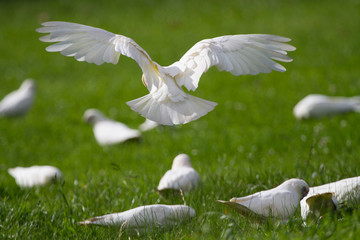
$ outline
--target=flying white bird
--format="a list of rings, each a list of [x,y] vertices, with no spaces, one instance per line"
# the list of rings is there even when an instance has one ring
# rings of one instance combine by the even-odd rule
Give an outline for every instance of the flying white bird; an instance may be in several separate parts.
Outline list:
[[[265,219],[271,216],[272,217],[283,220],[287,220],[294,215],[296,211],[300,201],[303,197],[307,195],[309,188],[308,184],[302,179],[290,179],[275,188],[269,190],[263,191],[244,197],[237,198],[233,198],[228,202],[219,200],[218,202],[225,204],[233,208],[245,216],[252,215],[256,215],[254,216],[261,219]]]
[[[95,138],[99,145],[105,146],[106,145],[112,145],[124,142],[131,139],[138,139],[141,135],[140,131],[127,127],[125,124],[112,120],[104,116],[99,110],[93,109],[89,109],[85,111],[83,117],[84,121],[88,123],[93,126],[93,130]]]
[[[156,122],[148,119],[146,119],[143,123],[139,125],[139,129],[144,132],[147,131],[151,130],[159,126],[160,125]]]
[[[22,84],[19,89],[12,92],[5,96],[1,102],[0,103],[0,117],[16,117],[25,115],[29,110],[32,106],[34,101],[35,95],[36,86],[34,80],[30,79],[26,79]]]
[[[58,168],[51,166],[32,166],[30,167],[20,167],[12,168],[8,169],[8,173],[13,177],[14,177],[17,184],[21,187],[28,187],[41,186],[56,180],[60,180],[62,177],[62,173]]]
[[[333,210],[334,208],[339,209],[339,205],[345,205],[349,203],[359,201],[360,199],[360,177],[352,177],[354,178],[349,178],[338,181],[314,187],[311,187],[307,196],[301,200],[300,204],[301,208],[301,215],[304,220],[308,217],[309,214],[313,212],[317,208],[311,205],[315,204],[319,205],[318,201],[323,201],[324,198],[330,198],[325,196],[328,194],[332,194],[332,200],[333,204],[327,204],[329,210]],[[320,197],[309,202],[308,199],[319,194]]]
[[[319,94],[310,94],[297,103],[292,111],[297,119],[303,119],[318,118],[351,112],[360,112],[360,96],[352,97],[331,97]]]
[[[237,76],[249,74],[268,73],[273,70],[281,72],[287,71],[284,67],[273,60],[288,62],[292,61],[285,51],[292,51],[297,48],[285,43],[291,39],[279,36],[262,34],[234,35],[223,36],[204,40],[197,43],[178,61],[169,66],[163,67],[153,61],[147,53],[132,39],[100,29],[75,23],[53,21],[42,23],[43,27],[36,29],[39,33],[50,33],[39,40],[46,42],[59,42],[45,48],[49,52],[59,52],[64,55],[73,57],[77,60],[97,64],[110,63],[117,64],[120,56],[124,55],[133,59],[138,63],[143,72],[142,81],[150,93],[140,98],[127,102],[131,109],[139,113],[144,117],[164,125],[184,124],[197,119],[214,109],[217,103],[195,97],[183,91],[183,86],[190,91],[196,91],[201,75],[214,65],[221,71],[227,71]]]
[[[121,226],[122,229],[126,229],[128,230],[142,233],[152,229],[153,228],[169,228],[179,224],[184,223],[194,217],[196,214],[194,209],[188,206],[184,205],[166,205],[156,204],[154,205],[149,205],[137,207],[123,212],[110,214],[102,216],[91,218],[78,223],[80,225],[88,225],[111,226]]]
[[[173,161],[171,170],[168,170],[165,174],[161,179],[157,188],[158,192],[166,191],[171,189],[181,191],[188,192],[196,188],[200,184],[200,179],[199,175],[196,171],[192,166],[190,161],[190,157],[186,154],[178,154]]]

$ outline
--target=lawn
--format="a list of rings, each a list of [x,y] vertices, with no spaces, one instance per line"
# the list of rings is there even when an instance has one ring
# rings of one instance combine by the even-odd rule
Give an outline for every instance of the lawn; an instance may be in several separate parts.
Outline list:
[[[292,108],[302,98],[311,93],[345,96],[359,95],[360,85],[360,1],[323,1],[272,1],[268,0],[252,1],[237,0],[225,1],[130,1],[69,1],[17,1],[0,1],[0,98],[18,87],[25,78],[34,78],[37,83],[36,101],[30,113],[22,119],[0,119],[0,239],[115,239],[119,237],[119,229],[77,226],[76,222],[95,216],[122,211],[142,205],[161,203],[169,204],[182,203],[181,199],[165,200],[153,191],[177,154],[183,152],[190,155],[194,168],[199,172],[202,182],[200,190],[184,196],[185,203],[194,208],[197,215],[191,222],[167,232],[156,231],[144,237],[151,239],[229,239],[233,238],[256,239],[321,239],[331,237],[351,240],[360,234],[360,213],[356,205],[353,211],[343,213],[343,219],[325,218],[319,223],[303,227],[299,210],[289,223],[281,225],[274,221],[264,224],[255,224],[215,201],[245,195],[277,186],[288,178],[302,178],[312,186],[359,175],[360,149],[359,114],[351,114],[303,122],[297,121],[292,114]],[[148,92],[141,82],[141,71],[135,61],[122,56],[118,65],[106,64],[100,66],[81,62],[57,53],[47,53],[44,48],[49,45],[39,41],[40,34],[34,31],[44,20],[70,21],[97,27],[132,38],[148,52],[152,59],[162,65],[169,65],[180,58],[189,48],[202,39],[231,34],[264,33],[286,36],[297,49],[289,54],[295,61],[283,64],[288,70],[284,73],[275,72],[253,76],[235,76],[213,68],[203,75],[197,90],[192,95],[220,103],[214,110],[196,121],[181,126],[161,128],[143,133],[142,141],[104,148],[97,145],[90,126],[82,121],[84,110],[95,107],[110,117],[136,128],[144,119],[127,106],[126,102],[144,95]],[[53,165],[62,170],[65,179],[62,183],[34,189],[20,189],[6,170],[12,166]]]

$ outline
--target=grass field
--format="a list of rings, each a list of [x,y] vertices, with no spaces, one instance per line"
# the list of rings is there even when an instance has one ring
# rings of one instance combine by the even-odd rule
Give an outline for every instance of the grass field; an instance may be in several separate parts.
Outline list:
[[[191,222],[167,232],[156,231],[144,237],[151,239],[316,239],[331,238],[352,239],[360,235],[360,213],[357,207],[340,220],[327,218],[317,225],[303,226],[299,211],[288,224],[280,225],[276,222],[255,224],[214,201],[220,199],[227,200],[235,196],[242,196],[273,187],[290,178],[296,177],[304,179],[312,186],[359,175],[360,149],[359,114],[351,114],[325,119],[302,122],[296,121],[291,110],[298,100],[311,93],[348,96],[358,95],[360,87],[360,1],[306,1],[246,1],[242,0],[220,1],[152,1],[129,0],[125,1],[19,1],[13,1],[0,1],[0,98],[18,87],[25,78],[34,78],[38,86],[35,104],[29,115],[21,119],[0,119],[0,239],[115,239],[119,237],[119,229],[76,226],[76,222],[95,216],[122,211],[142,205],[158,203],[181,203],[181,200],[163,200],[153,190],[178,153],[184,152],[190,155],[194,167],[201,175],[202,185],[199,190],[185,197],[185,202],[196,210],[197,216]],[[201,39],[231,34],[252,33],[267,33],[290,37],[297,50],[289,54],[295,61],[284,64],[288,72],[235,77],[229,73],[211,69],[203,75],[198,89],[193,95],[220,103],[215,109],[203,118],[182,126],[162,128],[144,133],[141,143],[130,143],[104,149],[97,145],[90,127],[82,121],[82,113],[89,108],[97,108],[110,117],[136,128],[144,119],[128,107],[124,102],[143,96],[147,91],[141,82],[141,70],[133,60],[121,56],[118,66],[109,64],[97,66],[45,51],[46,44],[37,40],[41,35],[34,31],[46,20],[70,21],[98,27],[130,37],[143,47],[155,61],[162,65],[168,65],[177,60],[192,46]],[[33,189],[20,189],[7,171],[11,166],[54,165],[61,169],[64,175],[64,183]]]

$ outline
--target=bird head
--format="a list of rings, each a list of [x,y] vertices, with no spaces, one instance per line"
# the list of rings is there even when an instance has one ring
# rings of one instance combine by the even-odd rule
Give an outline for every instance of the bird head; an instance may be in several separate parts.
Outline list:
[[[34,80],[32,79],[27,79],[22,83],[20,88],[23,89],[34,91],[36,90],[36,85]]]
[[[98,110],[96,109],[89,109],[87,110],[86,110],[83,116],[83,120],[91,125],[93,125],[98,122],[107,118]]]
[[[180,167],[192,167],[190,160],[190,157],[186,154],[182,153],[182,154],[177,155],[173,161],[172,168],[173,169]]]
[[[293,189],[295,189],[300,196],[300,200],[301,199],[307,195],[309,191],[309,187],[307,183],[304,180],[300,179],[293,178],[286,181],[281,185],[283,185],[291,187]]]

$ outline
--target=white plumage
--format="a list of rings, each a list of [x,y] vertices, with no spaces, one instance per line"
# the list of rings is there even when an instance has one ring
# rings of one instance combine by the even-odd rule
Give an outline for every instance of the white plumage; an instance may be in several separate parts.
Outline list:
[[[164,176],[161,179],[157,188],[158,191],[161,191],[169,189],[177,190],[181,190],[185,192],[188,192],[196,188],[200,184],[200,179],[199,175],[193,167],[192,167],[189,156],[185,154],[178,154],[173,161],[172,168],[166,172]]]
[[[257,215],[261,218],[266,218],[271,216],[282,220],[286,220],[294,215],[298,207],[300,200],[307,194],[309,190],[309,186],[304,180],[298,179],[290,179],[275,188],[269,190],[263,191],[244,197],[236,198],[232,198],[229,205],[228,202],[222,201],[218,201],[235,208],[234,203],[236,203],[242,206],[240,213],[244,212],[243,215],[250,215],[252,214]]]
[[[124,124],[110,119],[104,116],[99,110],[93,109],[89,109],[85,111],[83,118],[86,122],[92,125],[95,138],[99,145],[105,146],[106,145],[112,145],[124,142],[128,140],[133,139],[140,138],[141,134],[139,130],[129,128]]]
[[[301,207],[301,216],[305,220],[312,211],[313,213],[312,206],[308,204],[308,198],[316,195],[329,193],[333,194],[332,200],[336,209],[338,209],[339,205],[343,205],[353,201],[355,202],[360,200],[360,177],[352,177],[354,178],[349,178],[338,181],[314,187],[310,187],[309,193],[306,197],[302,199],[300,203]],[[313,203],[317,203],[314,200]],[[321,198],[318,199],[321,201]]]
[[[73,57],[77,60],[92,63],[99,65],[103,63],[117,63],[121,54],[133,59],[139,64],[143,72],[142,81],[150,93],[140,98],[128,102],[129,107],[144,117],[164,125],[184,124],[197,119],[214,109],[217,103],[195,97],[183,91],[182,86],[192,91],[196,90],[201,75],[214,65],[221,71],[227,71],[237,75],[268,73],[273,70],[282,72],[286,70],[283,66],[272,60],[287,62],[293,61],[285,51],[292,51],[296,48],[286,43],[291,39],[273,35],[257,34],[224,36],[203,40],[197,43],[178,61],[167,67],[163,67],[153,61],[147,53],[132,39],[97,28],[69,22],[44,22],[42,28],[36,29],[39,33],[50,33],[39,40],[46,42],[59,42],[46,48],[50,52],[59,52],[64,55]]]
[[[18,90],[12,92],[5,96],[1,102],[0,103],[0,117],[16,117],[25,115],[29,110],[32,106],[34,101],[36,88],[34,80],[30,79],[26,79],[22,84]]]
[[[144,132],[147,131],[151,130],[159,126],[160,125],[156,122],[148,119],[146,119],[143,123],[139,125],[139,129]]]
[[[62,173],[58,168],[51,166],[33,166],[29,167],[20,167],[12,168],[8,169],[8,173],[13,177],[14,177],[17,184],[21,187],[28,187],[41,186],[51,182],[55,180],[60,180],[62,177]]]
[[[149,205],[137,207],[123,212],[110,214],[102,216],[92,218],[78,223],[80,225],[88,225],[111,226],[120,226],[124,229],[142,232],[149,230],[155,227],[158,228],[168,228],[185,222],[196,216],[196,214],[194,209],[188,206],[182,205],[168,205],[156,204],[154,205]]]
[[[303,119],[318,118],[340,114],[344,113],[360,111],[360,96],[352,97],[331,97],[319,94],[310,94],[297,103],[292,111],[297,119]]]

